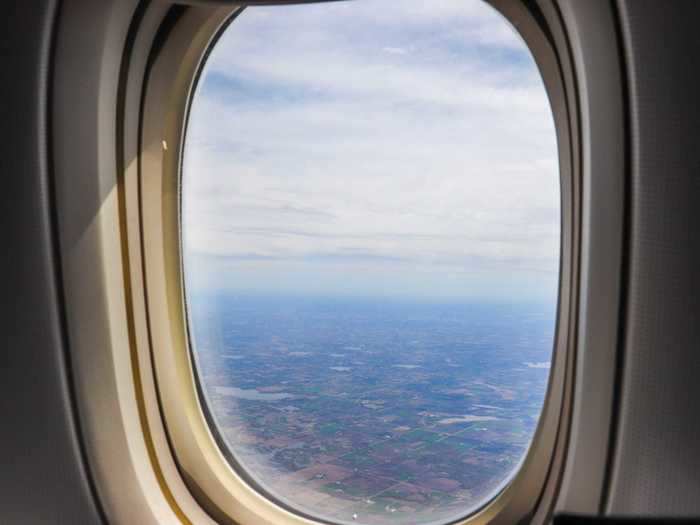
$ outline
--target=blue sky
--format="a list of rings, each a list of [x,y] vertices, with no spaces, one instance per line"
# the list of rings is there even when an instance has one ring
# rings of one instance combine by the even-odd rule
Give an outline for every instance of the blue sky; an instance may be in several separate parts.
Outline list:
[[[347,2],[247,9],[231,24],[212,51],[193,100],[183,163],[183,232],[186,276],[191,289],[226,289],[247,291],[421,298],[554,300],[559,256],[559,189],[555,133],[550,109],[538,71],[524,44],[500,15],[479,0],[356,0]]]

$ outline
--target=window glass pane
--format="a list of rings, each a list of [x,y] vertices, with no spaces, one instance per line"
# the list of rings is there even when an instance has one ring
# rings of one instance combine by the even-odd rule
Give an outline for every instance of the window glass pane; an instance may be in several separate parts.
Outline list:
[[[183,162],[181,211],[185,286],[193,354],[206,409],[228,459],[260,490],[293,510],[334,522],[411,524],[445,522],[467,515],[496,495],[511,479],[527,451],[541,411],[548,381],[557,306],[560,218],[556,136],[545,89],[529,50],[502,16],[482,1],[363,0],[355,2],[248,8],[231,23],[212,50],[192,100]]]

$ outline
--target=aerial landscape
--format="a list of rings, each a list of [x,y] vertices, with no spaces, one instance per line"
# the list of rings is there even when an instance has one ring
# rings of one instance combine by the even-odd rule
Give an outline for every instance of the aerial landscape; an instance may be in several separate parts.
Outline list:
[[[193,297],[190,308],[200,379],[212,414],[231,457],[266,491],[300,510],[337,522],[386,523],[411,523],[449,520],[483,503],[507,482],[523,457],[534,432],[546,390],[551,356],[553,314],[550,308],[501,304],[434,304],[299,297],[251,297],[247,296]]]
[[[181,171],[182,261],[191,346],[202,405],[221,451],[236,472],[263,495],[294,512],[330,523],[373,525],[445,525],[486,506],[514,477],[533,440],[548,387],[559,282],[561,202],[557,138],[548,95],[533,56],[513,26],[483,0],[364,0],[248,7],[229,24],[207,54],[189,109]]]

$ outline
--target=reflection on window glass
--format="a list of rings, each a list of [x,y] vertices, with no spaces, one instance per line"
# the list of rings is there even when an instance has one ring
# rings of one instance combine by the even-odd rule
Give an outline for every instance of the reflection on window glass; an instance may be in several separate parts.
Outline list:
[[[501,15],[482,1],[364,0],[356,2],[249,8],[234,20],[212,49],[192,101],[182,172],[182,222],[185,288],[193,351],[204,403],[227,456],[263,492],[288,508],[332,522],[405,524],[445,522],[467,515],[493,498],[512,478],[529,447],[545,397],[555,328],[559,253],[559,189],[555,129],[542,81],[529,50]]]

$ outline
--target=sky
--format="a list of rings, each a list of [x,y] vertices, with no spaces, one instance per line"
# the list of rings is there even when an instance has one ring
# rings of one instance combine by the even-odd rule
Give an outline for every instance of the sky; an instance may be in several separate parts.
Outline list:
[[[555,302],[559,262],[559,182],[556,138],[550,106],[536,65],[524,43],[502,16],[480,0],[355,0],[347,2],[248,8],[230,24],[212,50],[193,96],[183,156],[182,189],[183,242],[186,285],[190,291],[227,290],[250,293],[279,293],[463,300],[481,299]]]

